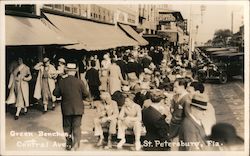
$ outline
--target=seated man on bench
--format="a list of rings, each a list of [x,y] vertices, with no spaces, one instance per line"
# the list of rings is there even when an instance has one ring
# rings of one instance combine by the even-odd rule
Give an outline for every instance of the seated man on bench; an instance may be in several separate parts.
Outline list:
[[[98,116],[94,119],[94,124],[95,128],[94,135],[100,137],[99,141],[97,144],[97,146],[101,146],[103,142],[104,137],[103,132],[102,126],[109,124],[109,130],[108,143],[107,147],[111,148],[112,144],[111,140],[113,134],[114,136],[116,133],[117,118],[119,114],[119,112],[118,107],[116,102],[112,100],[110,94],[107,92],[102,92],[101,95],[102,103],[99,105],[97,105],[97,112]]]
[[[122,107],[120,113],[118,117],[118,139],[121,139],[117,146],[118,149],[122,147],[125,143],[126,141],[125,137],[125,133],[126,129],[131,128],[133,128],[133,130],[135,137],[135,148],[136,150],[140,150],[141,146],[140,140],[141,134],[142,122],[142,118],[141,107],[137,104],[133,102],[130,98],[127,98],[125,99],[125,103]]]

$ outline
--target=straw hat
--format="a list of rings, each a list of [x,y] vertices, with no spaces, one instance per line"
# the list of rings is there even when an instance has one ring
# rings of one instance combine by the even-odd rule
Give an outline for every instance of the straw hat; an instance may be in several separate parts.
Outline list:
[[[68,63],[65,69],[67,71],[77,71],[77,68],[75,63]]]
[[[192,105],[193,105],[202,109],[205,110],[208,108],[208,99],[204,96],[201,94],[195,94],[192,99],[191,104]]]

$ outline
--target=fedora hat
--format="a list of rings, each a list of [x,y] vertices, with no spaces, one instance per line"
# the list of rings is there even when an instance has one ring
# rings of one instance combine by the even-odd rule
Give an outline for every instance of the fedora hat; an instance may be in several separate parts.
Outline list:
[[[204,110],[206,110],[208,106],[208,101],[206,97],[201,94],[194,94],[194,95],[191,101],[191,105],[195,106]]]
[[[77,71],[77,68],[75,63],[68,63],[65,69],[67,71]]]

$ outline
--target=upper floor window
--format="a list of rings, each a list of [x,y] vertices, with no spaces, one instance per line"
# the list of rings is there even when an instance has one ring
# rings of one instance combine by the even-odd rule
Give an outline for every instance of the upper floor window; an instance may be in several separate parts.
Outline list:
[[[36,13],[35,9],[35,5],[6,5],[5,8],[6,10],[25,13],[35,14]]]

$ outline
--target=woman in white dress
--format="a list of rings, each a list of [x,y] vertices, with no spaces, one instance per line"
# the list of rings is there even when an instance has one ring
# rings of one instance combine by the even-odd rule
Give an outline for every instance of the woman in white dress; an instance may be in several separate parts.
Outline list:
[[[27,109],[29,105],[29,87],[28,80],[29,82],[32,78],[30,71],[30,68],[23,63],[23,59],[22,58],[18,58],[18,65],[19,65],[11,74],[9,83],[8,88],[10,89],[10,93],[8,98],[6,102],[8,104],[15,103],[15,105],[17,109],[15,116],[15,120],[17,120],[21,111],[22,107],[24,110],[25,114],[27,113]]]
[[[116,64],[114,59],[111,60],[111,65],[109,67],[109,90],[111,95],[116,91],[121,91],[122,84],[124,81],[122,76],[120,67]]]

